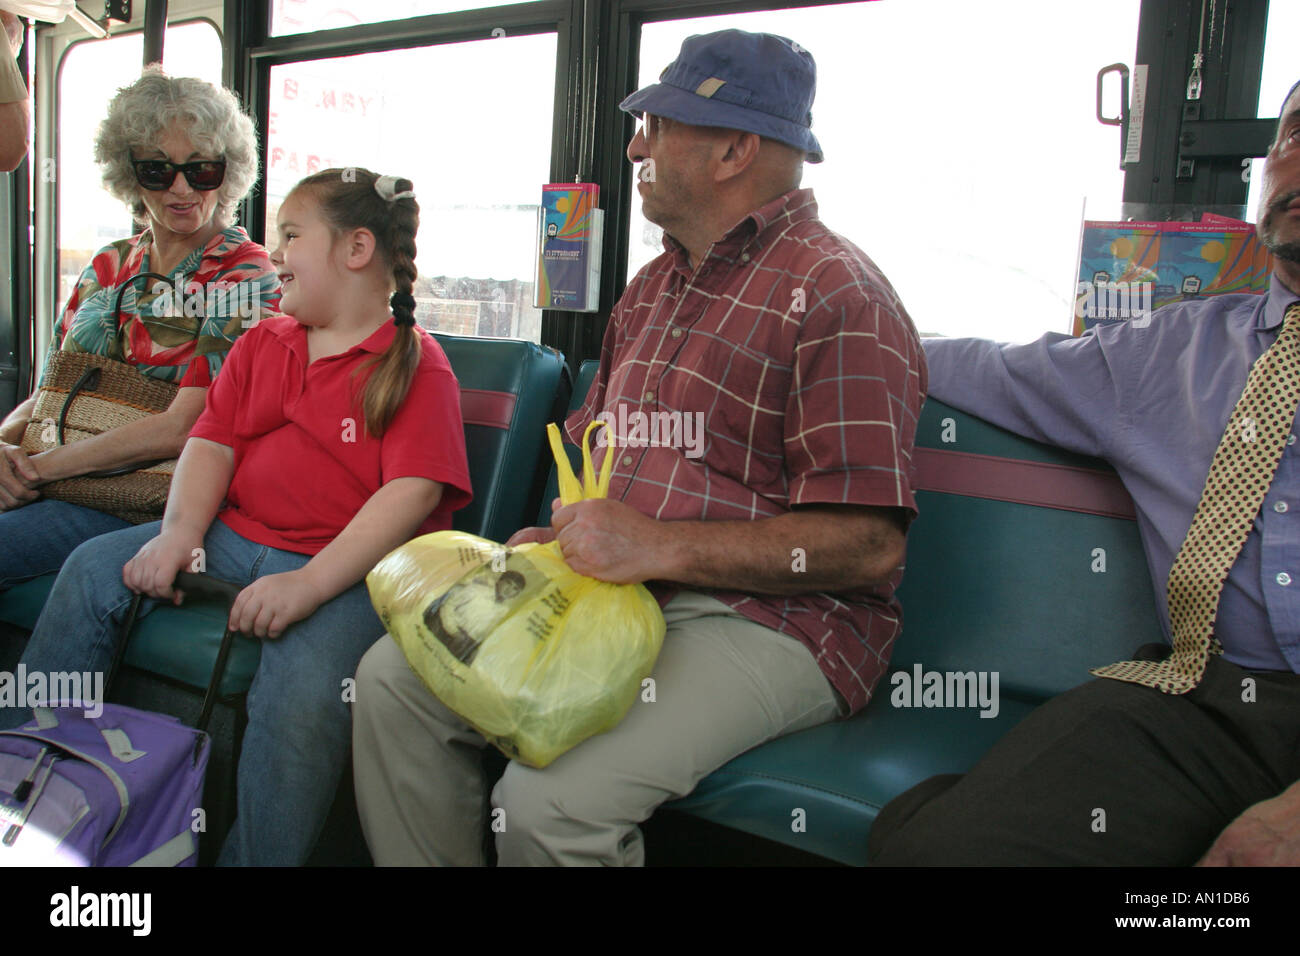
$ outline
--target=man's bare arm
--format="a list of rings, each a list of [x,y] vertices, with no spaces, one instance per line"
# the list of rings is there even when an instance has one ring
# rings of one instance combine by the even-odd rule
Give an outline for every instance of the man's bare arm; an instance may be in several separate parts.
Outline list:
[[[15,170],[21,163],[27,153],[28,108],[26,99],[15,102],[0,104],[0,172],[9,172]]]
[[[617,583],[664,580],[695,587],[742,590],[756,593],[793,594],[820,591],[847,592],[881,585],[902,563],[906,544],[899,509],[846,505],[819,505],[798,509],[785,515],[751,521],[656,521],[618,501],[594,499],[558,509],[552,521],[567,562],[579,573]],[[543,539],[546,535],[519,533],[511,543]]]
[[[0,54],[4,59],[0,60],[0,171],[8,172],[17,168],[27,153],[28,108],[26,87],[15,60],[21,50],[24,28],[14,15],[6,11],[0,11],[7,42],[7,49]]]

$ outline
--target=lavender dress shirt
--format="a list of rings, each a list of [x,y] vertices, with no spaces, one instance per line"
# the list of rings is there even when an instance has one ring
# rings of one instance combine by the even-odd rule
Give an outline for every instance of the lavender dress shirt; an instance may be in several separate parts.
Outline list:
[[[1191,524],[1213,456],[1255,360],[1275,341],[1286,309],[1300,299],[1274,276],[1267,295],[1222,295],[1165,306],[1146,319],[1102,326],[1079,338],[1052,333],[1029,345],[1005,345],[978,339],[923,339],[930,375],[931,396],[1023,436],[1110,461],[1133,498],[1165,636],[1171,639],[1165,584],[1175,556]],[[1215,632],[1231,662],[1248,669],[1300,672],[1300,450],[1294,422],[1278,470],[1222,592]]]

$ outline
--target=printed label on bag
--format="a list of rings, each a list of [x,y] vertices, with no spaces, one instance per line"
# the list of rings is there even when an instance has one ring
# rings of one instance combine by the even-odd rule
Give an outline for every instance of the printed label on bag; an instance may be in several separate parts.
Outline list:
[[[512,611],[518,602],[527,602],[548,583],[549,579],[528,558],[517,552],[507,551],[503,559],[484,564],[465,576],[426,608],[423,617],[425,627],[458,660],[467,665],[472,664],[482,642]]]

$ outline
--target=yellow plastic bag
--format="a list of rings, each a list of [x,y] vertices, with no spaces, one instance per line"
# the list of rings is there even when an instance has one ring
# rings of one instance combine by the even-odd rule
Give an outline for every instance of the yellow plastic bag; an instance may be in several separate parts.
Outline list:
[[[584,739],[615,727],[633,704],[660,651],[666,626],[657,602],[642,585],[615,585],[577,574],[565,562],[557,542],[508,547],[461,532],[439,532],[417,538],[387,555],[366,578],[373,606],[413,668],[433,694],[511,758],[541,768]],[[597,482],[587,441],[592,429],[605,423],[593,422],[583,439],[584,485],[579,485],[561,445],[558,428],[548,424],[548,434],[557,465],[563,504],[606,496],[614,455],[607,454]]]

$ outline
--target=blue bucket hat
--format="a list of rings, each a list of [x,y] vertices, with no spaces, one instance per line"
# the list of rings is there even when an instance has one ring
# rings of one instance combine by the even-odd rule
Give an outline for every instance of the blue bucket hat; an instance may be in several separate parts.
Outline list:
[[[646,112],[688,124],[743,130],[774,139],[804,151],[808,162],[816,163],[824,160],[820,145],[811,130],[811,107],[815,96],[816,69],[812,54],[787,38],[769,34],[756,34],[733,29],[686,38],[676,60],[661,73],[659,82],[639,90],[620,102],[620,108],[640,118]]]

